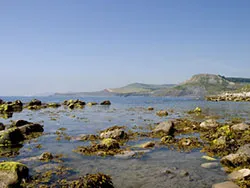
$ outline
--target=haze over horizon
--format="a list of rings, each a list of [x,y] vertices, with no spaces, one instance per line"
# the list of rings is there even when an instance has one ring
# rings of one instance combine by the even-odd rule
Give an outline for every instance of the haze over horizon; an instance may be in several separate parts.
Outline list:
[[[96,91],[108,88],[120,87],[135,82],[153,84],[176,84],[188,79],[195,74],[204,73],[217,74],[233,77],[250,77],[250,34],[250,0],[224,0],[216,1],[194,0],[190,1],[176,0],[167,1],[163,0],[151,1],[145,0],[122,0],[64,1],[54,0],[34,1],[30,0],[22,1],[15,0],[11,1],[3,0],[0,4],[0,54],[1,70],[0,79],[2,80],[0,96],[9,95],[29,95],[50,92],[65,92]]]

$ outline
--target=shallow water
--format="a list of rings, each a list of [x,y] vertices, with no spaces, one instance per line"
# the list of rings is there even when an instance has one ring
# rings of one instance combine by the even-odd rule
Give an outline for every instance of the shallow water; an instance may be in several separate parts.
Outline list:
[[[115,157],[95,157],[83,156],[71,151],[77,147],[88,143],[78,141],[56,140],[57,135],[54,133],[61,127],[67,128],[66,133],[71,136],[76,136],[80,134],[95,134],[99,131],[114,125],[124,125],[130,128],[137,126],[145,127],[151,124],[163,121],[169,119],[184,117],[188,116],[187,111],[193,109],[197,106],[201,107],[205,113],[211,116],[218,116],[220,121],[236,117],[244,118],[246,122],[249,121],[250,109],[250,103],[220,102],[210,102],[199,100],[176,98],[130,97],[84,97],[80,99],[86,102],[100,102],[104,100],[111,100],[112,106],[93,106],[78,110],[69,110],[62,107],[55,109],[48,108],[38,111],[23,110],[21,113],[14,113],[13,117],[9,119],[0,119],[0,122],[8,123],[12,120],[22,119],[34,122],[41,122],[44,126],[46,134],[29,143],[26,143],[20,150],[18,156],[8,160],[17,160],[40,155],[43,151],[48,151],[54,154],[64,154],[64,165],[71,167],[79,173],[72,176],[84,175],[88,173],[93,173],[100,172],[111,175],[114,183],[115,187],[129,187],[133,188],[146,187],[171,187],[175,188],[182,187],[211,187],[212,184],[226,180],[226,175],[220,168],[214,169],[205,169],[199,166],[207,161],[201,158],[205,154],[197,150],[188,153],[175,151],[170,150],[166,148],[155,148],[149,152],[145,153],[142,158],[134,159],[119,159]],[[175,171],[184,170],[188,172],[189,176],[183,177],[178,174],[174,176],[162,173],[169,168],[176,168]],[[69,97],[36,97],[44,102],[62,102],[66,99],[72,99]],[[27,97],[0,97],[2,99],[6,101],[11,101],[19,99],[26,103],[33,98]],[[42,163],[34,161],[23,162],[28,165],[32,172]],[[169,111],[169,116],[162,118],[155,115],[156,111],[162,109]],[[132,141],[128,144],[136,145],[142,142],[148,141],[148,138],[143,140]],[[150,106],[154,107],[155,111],[148,111],[144,109]],[[39,144],[43,145],[41,149],[34,147]]]

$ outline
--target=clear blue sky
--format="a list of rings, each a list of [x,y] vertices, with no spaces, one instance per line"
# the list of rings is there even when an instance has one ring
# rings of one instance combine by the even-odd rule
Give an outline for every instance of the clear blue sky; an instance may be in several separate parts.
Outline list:
[[[48,92],[91,91],[121,86],[134,82],[140,82],[156,84],[178,83],[197,73],[210,73],[234,76],[250,77],[250,0],[134,0],[43,0],[39,1],[29,0],[0,0],[0,64],[1,72],[0,76],[1,84],[0,95],[26,95]]]

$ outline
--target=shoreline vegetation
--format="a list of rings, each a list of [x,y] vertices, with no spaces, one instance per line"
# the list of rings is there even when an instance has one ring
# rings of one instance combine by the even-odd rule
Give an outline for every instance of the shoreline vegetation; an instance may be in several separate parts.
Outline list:
[[[112,156],[116,158],[140,158],[146,153],[155,148],[167,148],[182,152],[189,152],[195,150],[199,150],[207,154],[202,157],[208,161],[200,166],[208,169],[220,167],[221,164],[224,172],[228,174],[229,181],[212,185],[216,188],[222,188],[226,186],[239,187],[246,188],[250,186],[250,129],[249,125],[241,119],[232,119],[223,123],[205,113],[199,106],[186,112],[186,117],[178,118],[151,124],[150,126],[139,129],[132,129],[125,126],[114,125],[95,134],[85,135],[81,135],[74,137],[67,135],[65,128],[61,128],[56,132],[58,139],[73,140],[89,143],[75,148],[72,152],[85,156]],[[47,152],[28,160],[37,160],[46,163],[52,162],[60,164],[60,166],[44,173],[29,174],[29,167],[25,165],[25,160],[11,161],[11,157],[18,155],[18,151],[25,143],[30,142],[35,138],[42,136],[44,133],[44,125],[39,124],[20,119],[12,122],[11,124],[0,124],[0,157],[8,157],[8,160],[0,162],[0,186],[5,187],[34,187],[38,186],[43,188],[54,187],[114,187],[112,181],[112,177],[103,173],[80,175],[78,179],[71,180],[67,179],[67,175],[71,173],[73,169],[63,165],[64,157],[54,153]],[[83,109],[85,106],[90,108],[97,105],[110,106],[111,102],[108,99],[100,103],[94,102],[86,102],[79,100],[67,100],[61,103],[44,103],[36,98],[27,103],[23,103],[19,100],[11,102],[6,102],[1,99],[0,110],[0,114],[11,114],[22,111],[24,109],[36,111],[46,108],[64,108],[68,110]],[[164,117],[168,116],[169,112],[163,109],[159,111],[150,106],[142,110],[148,113],[152,113],[156,116]],[[188,171],[166,170],[163,174],[179,175],[184,177],[189,175]],[[132,149],[128,142],[146,138],[150,140],[137,146],[137,149]],[[185,137],[179,137],[182,135],[188,135]],[[9,118],[9,116],[3,116]]]

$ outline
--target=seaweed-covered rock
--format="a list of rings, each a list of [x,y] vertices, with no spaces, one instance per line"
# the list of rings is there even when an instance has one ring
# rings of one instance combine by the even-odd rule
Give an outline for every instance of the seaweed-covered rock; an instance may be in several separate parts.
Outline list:
[[[7,146],[16,145],[20,143],[20,142],[24,140],[24,137],[20,130],[17,128],[11,128],[7,130],[0,131],[0,146]]]
[[[67,100],[63,102],[63,105],[69,106],[67,107],[71,109],[79,108],[83,108],[86,103],[85,102],[78,99],[76,100],[74,100],[70,99],[72,100]]]
[[[221,159],[221,163],[224,165],[233,167],[237,167],[243,165],[249,165],[250,163],[250,156],[249,156],[245,154],[239,154],[235,153],[237,154],[230,154],[226,156],[225,156]]]
[[[164,121],[166,122],[162,122],[153,129],[153,133],[158,134],[158,133],[162,133],[166,135],[172,134],[174,130],[174,123],[171,121]]]
[[[18,120],[16,121],[15,121],[13,125],[17,127],[20,127],[24,125],[30,124],[32,123],[25,120]]]
[[[20,182],[21,184],[22,179],[27,179],[29,175],[29,169],[24,164],[17,162],[1,162],[0,165],[0,187],[4,188],[11,187],[20,187]]]
[[[108,100],[106,100],[102,102],[101,101],[100,105],[111,105],[111,102]]]
[[[161,111],[157,111],[156,114],[157,115],[161,117],[162,116],[167,116],[168,114],[169,113],[165,110],[159,110]]]
[[[245,123],[238,123],[240,124],[236,124],[232,126],[231,125],[231,129],[235,131],[244,131],[248,129],[249,129],[249,125]]]
[[[119,149],[120,148],[119,144],[115,139],[107,138],[105,140],[104,138],[101,142],[101,145],[107,147],[109,149]]]
[[[34,123],[36,124],[30,123],[32,124],[27,124],[19,127],[19,129],[23,134],[28,135],[32,133],[39,132],[43,132],[44,130],[42,125],[38,124]]]
[[[125,131],[123,126],[115,126],[111,127],[103,131],[101,131],[100,135],[99,135],[101,139],[109,138],[118,139],[118,140],[121,139],[126,139],[128,136],[126,132]]]
[[[28,106],[41,106],[42,104],[42,102],[41,101],[36,99],[32,99],[28,104]]]
[[[48,103],[47,106],[51,108],[57,108],[61,106],[61,104],[57,103]]]
[[[70,181],[63,181],[60,183],[60,187],[80,188],[114,188],[112,181],[112,179],[110,176],[100,173],[96,173],[98,174],[88,174],[83,177],[80,178],[76,180]]]
[[[209,129],[218,127],[220,125],[213,119],[209,119],[205,121],[200,124],[200,127],[204,129]]]
[[[14,110],[12,105],[7,103],[8,104],[4,104],[0,105],[0,112],[5,113],[13,112]]]

